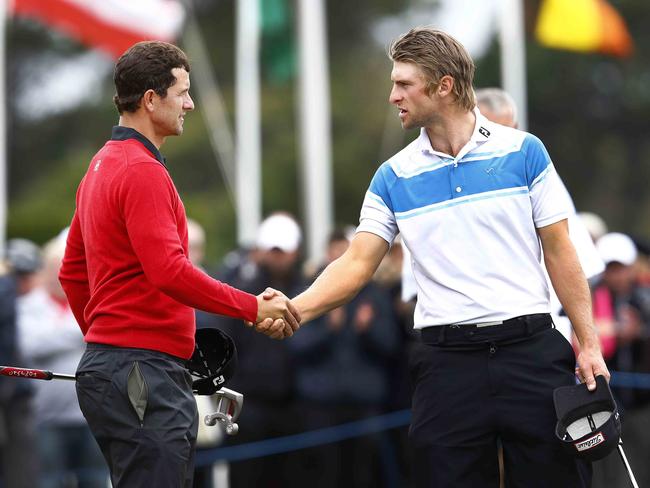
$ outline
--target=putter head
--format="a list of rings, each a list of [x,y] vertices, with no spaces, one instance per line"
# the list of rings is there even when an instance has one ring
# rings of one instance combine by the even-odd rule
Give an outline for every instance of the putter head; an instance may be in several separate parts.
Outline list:
[[[222,388],[216,392],[214,396],[217,401],[217,410],[215,413],[206,415],[204,421],[207,426],[214,426],[218,422],[223,424],[228,435],[234,435],[238,433],[239,427],[235,421],[238,419],[242,409],[244,396],[240,393],[226,388]]]

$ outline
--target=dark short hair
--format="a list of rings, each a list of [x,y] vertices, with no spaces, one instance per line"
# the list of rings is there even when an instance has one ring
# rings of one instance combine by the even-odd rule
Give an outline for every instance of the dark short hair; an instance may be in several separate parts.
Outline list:
[[[134,112],[139,108],[141,98],[147,90],[152,89],[161,97],[166,97],[167,89],[175,83],[176,79],[172,72],[173,68],[184,68],[188,73],[190,69],[189,61],[185,53],[175,45],[160,41],[144,41],[135,44],[120,57],[116,64],[114,74],[114,81],[116,93],[113,99],[119,113],[128,112]]]

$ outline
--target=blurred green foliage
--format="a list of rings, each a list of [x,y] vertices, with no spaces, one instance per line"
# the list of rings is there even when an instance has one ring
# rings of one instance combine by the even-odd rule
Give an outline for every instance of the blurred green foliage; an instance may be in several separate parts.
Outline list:
[[[626,60],[549,50],[537,45],[530,33],[527,47],[529,110],[529,130],[543,139],[575,200],[578,210],[592,210],[602,215],[612,229],[650,236],[650,142],[646,136],[650,106],[650,35],[645,20],[650,18],[650,3],[644,0],[612,0],[626,20],[637,47],[634,56]],[[113,84],[108,76],[100,99],[71,111],[34,122],[17,116],[16,94],[24,81],[21,68],[36,56],[82,53],[82,47],[35,24],[19,20],[8,25],[8,89],[10,198],[8,237],[22,236],[43,243],[69,223],[73,210],[76,187],[95,151],[105,142],[118,116],[112,104]],[[369,181],[379,164],[416,135],[402,132],[388,105],[390,64],[385,55],[385,47],[375,43],[370,32],[377,19],[400,12],[408,2],[401,0],[358,0],[353,8],[349,2],[327,2],[332,112],[335,217],[338,224],[354,224]],[[290,14],[289,25],[277,16],[269,26],[270,45],[262,49],[267,64],[280,60],[277,73],[266,68],[262,97],[263,123],[263,213],[284,209],[301,216],[301,177],[298,162],[295,79],[291,74],[295,36],[285,28],[295,21],[294,2],[274,0],[277,12]],[[168,140],[162,150],[188,212],[207,229],[209,262],[214,262],[235,245],[235,213],[224,186],[201,116],[196,112],[186,119],[184,136]],[[197,14],[231,118],[234,122],[234,1],[197,1]],[[476,86],[499,85],[499,51],[495,40],[487,55],[477,63]],[[527,2],[528,31],[532,32],[537,2]]]

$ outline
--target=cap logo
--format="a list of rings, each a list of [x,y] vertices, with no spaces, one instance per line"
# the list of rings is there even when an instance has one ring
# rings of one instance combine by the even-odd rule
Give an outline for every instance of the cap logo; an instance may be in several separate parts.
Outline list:
[[[595,435],[583,441],[574,444],[577,450],[581,452],[588,450],[604,442],[605,438],[601,431]]]

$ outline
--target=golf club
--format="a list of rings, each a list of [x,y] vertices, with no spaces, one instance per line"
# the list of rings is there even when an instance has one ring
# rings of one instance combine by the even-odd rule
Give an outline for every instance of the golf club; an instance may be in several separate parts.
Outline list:
[[[226,388],[222,388],[212,393],[216,397],[217,407],[217,412],[206,415],[204,421],[206,426],[213,426],[218,423],[222,425],[228,435],[236,435],[240,427],[235,422],[241,413],[244,395],[240,393]],[[0,366],[0,376],[16,378],[33,379],[49,381],[52,380],[57,380],[76,381],[76,375],[54,373],[50,371],[37,369],[22,368],[10,366]]]

